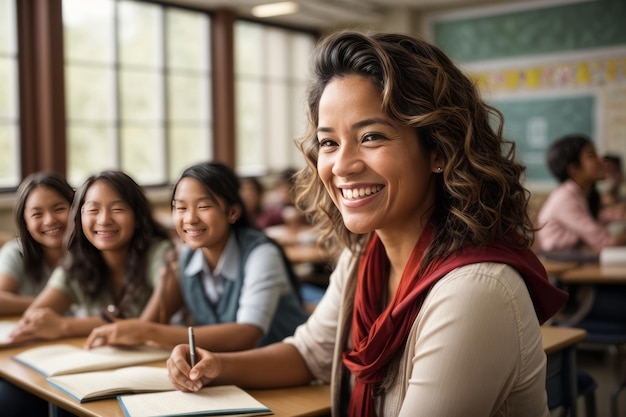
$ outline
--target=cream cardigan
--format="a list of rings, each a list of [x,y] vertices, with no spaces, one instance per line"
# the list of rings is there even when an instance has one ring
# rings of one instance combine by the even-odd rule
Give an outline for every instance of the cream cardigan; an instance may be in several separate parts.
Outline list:
[[[549,417],[545,387],[545,354],[542,347],[540,327],[526,286],[517,272],[507,265],[492,263],[479,263],[457,268],[438,281],[428,295],[413,325],[401,358],[390,370],[389,375],[376,398],[378,416],[445,417]],[[298,328],[293,336],[284,340],[298,349],[316,379],[331,384],[333,417],[342,415],[340,396],[343,368],[341,356],[350,339],[350,311],[352,307],[357,260],[346,251],[342,255],[331,277],[328,289],[309,320]]]

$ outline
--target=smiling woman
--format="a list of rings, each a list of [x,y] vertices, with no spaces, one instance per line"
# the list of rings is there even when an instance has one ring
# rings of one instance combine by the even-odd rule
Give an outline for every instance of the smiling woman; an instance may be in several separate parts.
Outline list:
[[[542,348],[540,324],[561,308],[566,295],[549,284],[544,268],[530,249],[532,226],[526,212],[529,194],[519,181],[524,168],[516,162],[513,147],[490,122],[502,122],[499,112],[484,103],[472,82],[436,47],[420,39],[400,34],[339,32],[321,41],[313,58],[313,76],[308,95],[309,129],[299,143],[308,165],[298,174],[296,203],[322,228],[323,242],[341,253],[326,293],[307,322],[296,330],[294,337],[264,348],[228,355],[198,349],[199,362],[191,370],[187,361],[189,346],[176,346],[168,362],[170,379],[179,390],[196,391],[206,384],[226,383],[255,388],[298,385],[320,380],[331,382],[332,414],[354,417],[397,416],[459,417],[464,416],[549,417],[545,388],[545,355]]]

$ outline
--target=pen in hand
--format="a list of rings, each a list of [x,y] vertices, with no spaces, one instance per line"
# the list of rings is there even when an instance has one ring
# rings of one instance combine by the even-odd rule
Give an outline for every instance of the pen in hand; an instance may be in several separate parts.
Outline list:
[[[192,368],[196,365],[196,357],[197,359],[196,353],[195,340],[194,336],[193,327],[189,325],[188,330],[189,341],[190,353],[190,364]]]

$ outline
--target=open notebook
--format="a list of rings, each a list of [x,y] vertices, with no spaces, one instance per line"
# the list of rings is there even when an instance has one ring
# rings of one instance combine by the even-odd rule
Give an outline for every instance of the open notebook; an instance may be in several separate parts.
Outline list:
[[[272,411],[242,389],[234,385],[224,386],[206,387],[196,393],[187,393],[179,391],[170,391],[146,394],[126,395],[118,396],[118,400],[126,417],[165,417],[206,416],[255,416],[272,414]]]
[[[171,351],[153,347],[144,346],[124,347],[103,346],[88,350],[66,344],[54,344],[29,349],[15,355],[13,359],[26,365],[47,376],[52,376],[109,369],[135,365],[167,359]]]
[[[174,390],[175,388],[170,382],[167,375],[167,369],[163,367],[143,366],[131,366],[113,370],[99,371],[62,375],[47,377],[48,383],[69,395],[81,403],[91,401],[115,397],[121,394],[141,393]]]
[[[9,340],[9,336],[14,328],[17,324],[17,321],[0,320],[0,347],[10,346]]]

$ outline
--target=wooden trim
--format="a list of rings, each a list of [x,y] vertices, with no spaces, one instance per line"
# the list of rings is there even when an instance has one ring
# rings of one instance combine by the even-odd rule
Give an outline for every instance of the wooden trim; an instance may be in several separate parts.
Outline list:
[[[34,171],[45,170],[66,174],[66,150],[64,77],[62,7],[61,0],[23,0],[17,2],[18,14],[20,86],[21,109],[21,143],[22,175],[25,176]]]
[[[32,1],[27,0],[23,1],[16,1],[18,42],[19,101],[20,123],[20,154],[21,172],[22,178],[39,168],[36,149],[36,141],[37,131],[36,124],[28,121],[35,121],[36,113],[35,107],[36,99],[36,86],[34,82],[34,70],[35,66],[32,30],[34,26]]]
[[[236,16],[232,11],[221,10],[212,15],[212,43],[211,47],[212,75],[212,92],[214,159],[235,168],[236,162],[236,130],[235,117],[234,56],[234,24]]]

